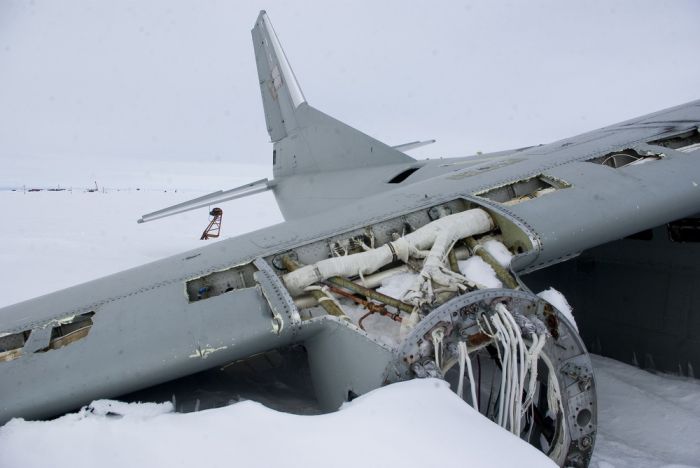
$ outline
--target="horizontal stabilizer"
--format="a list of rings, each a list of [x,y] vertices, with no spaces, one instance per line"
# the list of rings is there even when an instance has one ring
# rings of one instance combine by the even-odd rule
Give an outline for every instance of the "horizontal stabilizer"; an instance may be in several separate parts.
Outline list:
[[[266,178],[236,188],[225,191],[221,190],[184,202],[150,213],[143,215],[137,222],[142,223],[159,219],[192,210],[210,205],[244,197],[269,190],[275,184]]]
[[[392,146],[392,148],[402,152],[418,148],[432,144],[436,142],[435,138],[430,140],[420,141],[415,141],[398,145]]]

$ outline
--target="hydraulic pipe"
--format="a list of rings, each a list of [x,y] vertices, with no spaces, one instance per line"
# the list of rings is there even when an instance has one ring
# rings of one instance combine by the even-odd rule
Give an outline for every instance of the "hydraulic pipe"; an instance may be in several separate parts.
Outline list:
[[[319,305],[323,307],[329,315],[332,315],[346,320],[350,320],[340,307],[326,295],[323,291],[317,290],[310,290],[310,294],[317,300]],[[281,260],[284,267],[289,271],[294,271],[301,267],[300,265],[288,256],[284,256]]]
[[[448,255],[448,259],[450,267],[451,270],[456,273],[460,273],[460,271],[458,265],[457,256],[455,250],[457,250],[453,247],[449,252]]]
[[[356,293],[361,294],[370,299],[376,300],[392,307],[410,314],[413,310],[413,306],[409,304],[400,301],[396,299],[378,292],[374,290],[364,287],[345,278],[336,276],[327,279],[327,281],[332,284],[352,291]]]
[[[382,283],[385,279],[400,273],[412,272],[411,268],[407,264],[402,264],[402,265],[386,270],[381,271],[370,275],[364,276],[361,286],[363,286],[370,289],[378,287],[382,285]]]

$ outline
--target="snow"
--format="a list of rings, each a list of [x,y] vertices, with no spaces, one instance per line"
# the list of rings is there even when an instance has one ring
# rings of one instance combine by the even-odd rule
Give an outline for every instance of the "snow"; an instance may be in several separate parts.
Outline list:
[[[562,293],[551,287],[546,290],[539,293],[537,295],[549,303],[562,313],[572,326],[578,331],[577,325],[573,315],[573,309]]]
[[[393,348],[397,347],[400,341],[400,323],[392,320],[391,318],[376,313],[368,316],[362,321],[362,326],[366,332],[376,340]],[[362,306],[354,303],[346,299],[339,299],[347,316],[351,319],[354,324],[359,326],[359,322],[369,311]],[[394,311],[390,307],[389,311]]]
[[[497,240],[493,239],[490,239],[483,242],[482,243],[483,248],[502,266],[507,268],[510,264],[513,255],[504,244]]]
[[[458,398],[442,380],[427,379],[404,382],[375,390],[343,406],[338,412],[317,416],[299,416],[273,411],[252,400],[217,409],[185,414],[172,413],[172,404],[127,404],[104,401],[93,402],[94,412],[85,409],[49,422],[29,422],[13,420],[0,429],[1,463],[3,467],[42,468],[46,466],[64,466],[74,468],[150,467],[155,466],[181,467],[206,466],[211,468],[238,466],[249,468],[278,466],[297,467],[424,467],[428,466],[463,467],[467,459],[471,467],[521,467],[543,468],[556,466],[548,458],[485,418]]]
[[[598,397],[599,425],[593,467],[606,468],[612,466],[616,468],[696,467],[700,466],[700,381],[694,379],[664,375],[655,375],[605,357],[593,356]]]
[[[102,401],[92,403],[94,411],[71,414],[50,422],[11,421],[0,429],[0,467],[163,466],[275,466],[463,466],[468,459],[470,466],[548,466],[541,456],[465,406],[442,383],[430,380],[408,382],[383,388],[359,398],[337,413],[320,416],[295,416],[277,412],[250,401],[218,409],[186,414],[173,414],[170,404],[130,404]],[[104,193],[64,192],[27,193],[0,191],[0,208],[4,222],[0,224],[0,264],[8,266],[0,283],[0,307],[202,245],[199,236],[208,219],[206,208],[159,221],[138,225],[135,221],[141,214],[192,198],[214,189],[183,192],[166,185],[155,191],[115,190]],[[599,430],[592,468],[700,467],[700,381],[652,374],[606,358],[593,356],[599,402]],[[224,203],[223,236],[231,236],[282,221],[270,193]],[[477,257],[460,263],[461,272],[484,284],[496,280],[492,269]],[[400,274],[384,280],[381,291],[398,296],[411,282],[412,274]],[[374,319],[385,327],[401,328],[384,316],[366,319],[368,330]],[[560,311],[569,309],[549,296],[554,290],[542,292]],[[249,180],[264,177],[268,168],[262,167]]]
[[[466,260],[458,261],[458,266],[461,273],[471,282],[481,287],[482,286],[486,288],[502,288],[502,283],[497,277],[492,267],[487,264],[481,257],[473,256]]]
[[[402,298],[413,284],[415,284],[418,274],[411,272],[405,272],[396,274],[384,279],[381,285],[377,290],[378,292],[394,298]]]

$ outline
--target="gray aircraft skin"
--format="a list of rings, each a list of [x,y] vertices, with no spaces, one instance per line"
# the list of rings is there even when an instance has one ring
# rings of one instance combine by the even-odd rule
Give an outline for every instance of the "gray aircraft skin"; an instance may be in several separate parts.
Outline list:
[[[691,375],[700,365],[699,269],[700,213],[700,100],[550,144],[454,159],[415,160],[403,152],[423,142],[390,147],[308,105],[265,12],[260,13],[252,32],[265,117],[273,148],[274,179],[212,194],[144,216],[141,222],[271,189],[285,218],[283,223],[0,309],[0,425],[14,417],[46,419],[101,398],[111,398],[273,350],[303,346],[319,406],[329,412],[352,398],[392,382],[421,377],[445,378],[471,404],[497,423],[541,449],[560,466],[588,466],[597,432],[594,373],[584,342],[597,352],[647,367]],[[355,302],[370,299],[387,321],[397,318],[398,344],[391,345],[372,329],[364,330],[347,317],[348,295]],[[467,279],[454,267],[455,259],[478,255],[494,268],[504,288],[488,288]],[[419,271],[416,287],[393,302],[372,292],[393,271]],[[582,337],[560,311],[531,292],[549,286],[562,290],[573,304]],[[501,268],[481,245],[487,239],[499,240],[515,255],[509,265]]]

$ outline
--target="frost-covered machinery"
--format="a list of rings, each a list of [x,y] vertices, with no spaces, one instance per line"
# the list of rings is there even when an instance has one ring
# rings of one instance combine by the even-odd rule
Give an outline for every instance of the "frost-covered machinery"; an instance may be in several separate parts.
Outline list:
[[[582,464],[588,459],[595,435],[595,394],[591,364],[584,347],[572,325],[551,305],[528,291],[510,272],[510,249],[530,249],[526,233],[505,239],[502,232],[518,232],[518,227],[510,225],[502,231],[487,212],[462,199],[397,218],[280,254],[273,258],[273,264],[290,257],[308,265],[283,275],[282,281],[298,305],[303,320],[330,314],[357,326],[372,313],[372,318],[363,328],[368,338],[389,351],[380,362],[386,361],[382,384],[413,378],[434,377],[448,380],[457,394],[495,422],[541,449],[559,463]],[[347,383],[335,394],[320,395],[333,408],[355,388]],[[323,292],[312,299],[305,295],[315,291]],[[345,289],[341,294],[334,293],[334,287]]]
[[[509,270],[512,251],[530,249],[528,236],[511,223],[502,231],[487,212],[464,200],[457,200],[369,226],[272,256],[272,264],[291,270],[280,277],[292,297],[304,322],[333,315],[335,334],[360,334],[385,351],[372,359],[384,366],[381,384],[415,378],[434,377],[448,380],[459,396],[492,420],[541,449],[559,464],[584,465],[589,458],[595,435],[595,392],[591,362],[574,327],[552,305],[527,290]],[[318,396],[330,409],[365,389],[364,384],[350,374],[335,377]],[[332,345],[336,350],[339,370],[347,368],[341,356],[354,353],[352,347]],[[331,350],[310,352],[311,366],[322,355]],[[504,238],[503,231],[520,234]]]
[[[211,369],[224,369],[274,352],[302,355],[303,361],[287,360],[293,374],[308,369],[317,406],[326,412],[383,385],[414,378],[444,378],[461,398],[495,423],[542,450],[561,466],[586,467],[590,459],[596,435],[595,383],[590,360],[565,301],[552,292],[540,298],[523,283],[524,275],[561,270],[561,277],[538,276],[539,283],[577,285],[582,277],[595,279],[596,268],[620,272],[609,265],[628,267],[661,259],[665,269],[684,263],[689,279],[700,278],[692,242],[698,239],[699,184],[700,102],[694,102],[555,143],[472,157],[416,161],[403,152],[427,142],[388,146],[308,105],[265,12],[260,13],[252,33],[267,129],[273,144],[273,180],[264,179],[225,192],[220,191],[142,216],[140,223],[272,189],[285,222],[9,307],[0,310],[0,424],[13,417],[43,418],[69,411],[98,398],[116,397]],[[673,321],[656,321],[655,340],[642,340],[635,326],[643,319],[656,320],[658,308],[646,309],[643,300],[630,313],[623,307],[606,307],[622,297],[618,287],[637,283],[624,275],[604,283],[616,288],[597,297],[588,283],[579,289],[592,306],[577,313],[590,331],[590,315],[618,323],[587,339],[613,344],[624,354],[653,349],[667,362],[698,363],[700,348],[690,303],[674,303],[672,310],[688,312],[685,330],[663,329]],[[648,248],[648,243],[625,247],[635,262],[620,263],[618,252],[607,252],[588,263],[576,261],[574,271],[557,268],[582,253],[670,222],[680,243]],[[683,332],[682,347],[662,345]],[[644,291],[626,289],[628,295],[644,297]]]

